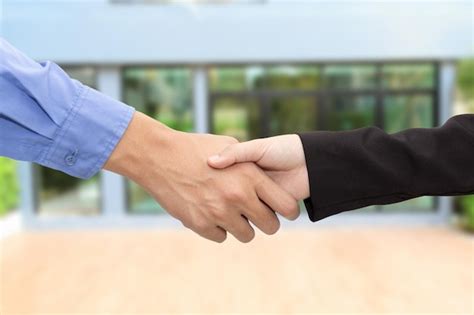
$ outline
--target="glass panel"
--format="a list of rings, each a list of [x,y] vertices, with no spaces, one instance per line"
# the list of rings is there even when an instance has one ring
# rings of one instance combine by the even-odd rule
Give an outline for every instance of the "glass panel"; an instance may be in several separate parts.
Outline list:
[[[270,129],[269,131],[271,136],[275,135],[311,131],[317,129],[317,120],[316,101],[314,97],[281,97],[279,98],[274,98],[269,101],[270,107]]]
[[[95,68],[86,66],[82,67],[72,66],[74,67],[67,67],[63,68],[71,78],[75,79],[90,87],[95,88],[96,88],[97,84],[96,79],[97,79],[96,72]]]
[[[209,77],[211,90],[217,92],[243,91],[248,90],[253,90],[263,86],[264,70],[262,67],[224,67],[214,68],[209,71]]]
[[[38,213],[42,216],[73,216],[96,215],[100,213],[100,178],[99,174],[88,180],[83,180],[75,178],[61,172],[40,166],[36,166],[36,170],[38,187],[39,187],[38,195]],[[93,88],[96,88],[96,70],[92,67],[64,67],[63,69],[72,77]]]
[[[148,68],[138,67],[125,69],[123,73],[123,89],[124,101],[137,109],[156,119],[174,129],[188,132],[193,131],[194,127],[193,123],[192,100],[192,89],[191,70],[180,68]],[[133,182],[128,182],[128,206],[130,213],[139,214],[151,213],[156,214],[164,212],[163,208],[146,192]]]
[[[259,137],[260,135],[259,110],[259,105],[257,99],[249,97],[245,98],[229,97],[222,97],[215,100],[212,108],[213,112],[212,129],[213,133],[224,135],[232,136],[236,138],[240,141],[244,141]]]
[[[163,207],[156,202],[148,193],[133,181],[128,181],[128,193],[127,197],[128,203],[128,211],[133,214],[165,214],[166,212]]]
[[[190,70],[178,68],[129,68],[124,71],[124,101],[130,105],[174,129],[185,131],[193,131],[193,122],[191,86],[191,74]]]
[[[432,95],[416,95],[412,96],[408,95],[396,96],[386,96],[384,99],[384,116],[385,130],[390,133],[398,132],[405,129],[418,127],[423,128],[434,127],[433,114],[433,109],[434,107]]]
[[[324,67],[324,84],[326,88],[333,89],[367,89],[376,87],[376,67],[373,65],[332,65]]]
[[[276,66],[268,68],[267,67],[265,79],[265,87],[271,89],[280,90],[284,89],[303,90],[314,90],[319,87],[320,81],[320,76],[319,69],[314,66]]]
[[[435,67],[431,64],[396,64],[392,65],[387,65],[383,66],[382,74],[383,76],[383,87],[389,89],[412,88],[433,88],[435,79]]]
[[[349,130],[374,125],[375,105],[375,97],[371,96],[341,96],[336,95],[327,97],[327,106],[328,110],[325,129],[337,131],[338,130]]]
[[[60,172],[42,167],[38,167],[39,181],[40,185],[39,198],[39,212],[41,216],[73,216],[82,215],[80,216],[96,215],[100,213],[100,183],[98,174],[89,180],[81,180],[70,176]]]

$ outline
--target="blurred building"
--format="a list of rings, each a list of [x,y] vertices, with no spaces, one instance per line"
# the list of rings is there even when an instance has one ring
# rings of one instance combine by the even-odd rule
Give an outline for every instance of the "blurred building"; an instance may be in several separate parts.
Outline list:
[[[152,1],[86,0],[82,1],[4,0],[1,15],[2,36],[36,60],[52,60],[60,64],[73,77],[113,97],[121,100],[176,129],[232,135],[242,140],[279,134],[315,130],[344,130],[374,125],[391,132],[414,127],[435,127],[450,117],[455,74],[454,61],[473,53],[472,1],[394,1],[390,2],[358,1]],[[22,209],[25,221],[31,227],[156,224],[167,220],[161,208],[139,187],[115,174],[104,172],[87,181],[81,181],[60,173],[27,163],[21,163]],[[424,197],[394,205],[372,207],[336,218],[347,220],[372,220],[376,222],[442,222],[450,212],[449,198]]]

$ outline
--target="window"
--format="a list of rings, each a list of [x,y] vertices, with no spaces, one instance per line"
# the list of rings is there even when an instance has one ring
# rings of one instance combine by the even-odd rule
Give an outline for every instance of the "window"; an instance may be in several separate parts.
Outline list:
[[[405,129],[417,127],[430,127],[434,125],[434,118],[433,105],[434,101],[432,95],[420,94],[416,95],[391,95],[384,98],[384,124],[387,131],[391,133],[397,132]]]
[[[174,129],[189,132],[194,129],[192,107],[191,70],[182,68],[129,67],[123,70],[123,100],[130,105]],[[133,214],[157,214],[165,212],[161,206],[139,186],[129,180],[127,186],[128,206],[128,211]]]
[[[347,130],[369,126],[378,126],[390,133],[413,127],[432,127],[436,125],[436,76],[437,68],[436,64],[395,63],[377,64],[364,63],[360,64],[282,65],[269,66],[215,67],[209,70],[211,110],[210,129],[215,133],[228,135],[244,140],[261,137],[314,130]],[[435,199],[431,197],[423,197],[395,205],[371,207],[371,210],[398,211],[405,208],[425,210],[434,208]]]
[[[38,204],[38,213],[42,216],[78,216],[99,215],[101,202],[100,197],[100,176],[97,175],[88,180],[83,180],[75,178],[61,172],[40,166],[35,166],[35,172],[38,188],[37,200]],[[85,67],[62,67],[72,78],[76,79],[89,86],[96,87],[96,70],[92,67],[83,66]]]

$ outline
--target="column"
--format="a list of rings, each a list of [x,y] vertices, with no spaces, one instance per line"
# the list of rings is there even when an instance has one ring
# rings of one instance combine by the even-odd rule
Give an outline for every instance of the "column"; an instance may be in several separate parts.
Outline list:
[[[193,78],[193,95],[194,115],[194,119],[195,131],[199,133],[209,133],[209,118],[208,82],[207,69],[203,66],[199,66],[194,69]]]
[[[126,200],[126,180],[121,176],[111,172],[103,170],[101,173],[101,184],[102,206],[102,215],[108,217],[116,217],[125,216],[127,207]],[[103,93],[115,99],[121,99],[122,88],[121,85],[121,71],[119,66],[105,66],[98,69],[97,78],[97,85],[99,90]]]
[[[438,81],[438,120],[440,125],[445,123],[453,114],[453,102],[456,79],[456,64],[452,61],[444,61],[439,64]],[[447,222],[452,212],[452,197],[439,197],[439,211],[440,221]]]

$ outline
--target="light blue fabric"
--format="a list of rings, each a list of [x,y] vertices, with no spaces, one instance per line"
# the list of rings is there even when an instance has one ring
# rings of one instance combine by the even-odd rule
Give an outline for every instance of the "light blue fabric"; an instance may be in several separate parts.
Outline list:
[[[15,159],[34,162],[66,173],[76,177],[89,178],[99,171],[105,163],[128,126],[134,112],[133,108],[110,98],[72,79],[58,66],[51,62],[35,62],[26,56],[0,37],[0,155]]]

